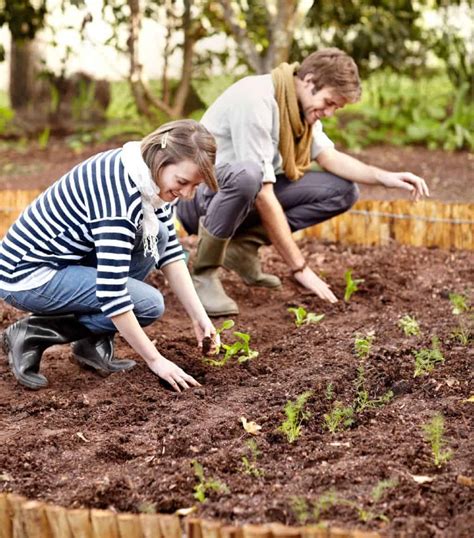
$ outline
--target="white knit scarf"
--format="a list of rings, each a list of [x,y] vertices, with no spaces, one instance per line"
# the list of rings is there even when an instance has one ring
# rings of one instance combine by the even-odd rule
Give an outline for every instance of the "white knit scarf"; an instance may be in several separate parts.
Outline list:
[[[159,229],[159,223],[158,218],[155,213],[155,209],[163,206],[166,202],[162,200],[159,196],[160,189],[152,179],[150,170],[144,161],[142,155],[140,142],[127,142],[122,149],[122,161],[126,171],[141,194],[143,217],[142,225],[144,246],[145,255],[150,254],[154,257],[155,261],[159,262],[159,254],[157,246],[157,242]]]

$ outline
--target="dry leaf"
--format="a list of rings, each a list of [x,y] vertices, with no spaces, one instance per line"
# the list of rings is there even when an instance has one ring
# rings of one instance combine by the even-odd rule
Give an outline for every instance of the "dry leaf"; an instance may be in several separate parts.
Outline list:
[[[193,507],[185,508],[183,508],[176,510],[175,515],[182,516],[187,516],[195,512],[197,509],[194,505]]]
[[[252,421],[249,422],[245,417],[241,417],[241,420],[243,427],[247,433],[254,435],[258,434],[262,427],[256,423]]]
[[[91,441],[87,439],[82,432],[77,432],[76,434],[79,438],[85,442],[89,442]]]
[[[461,485],[469,487],[474,487],[474,479],[470,477],[462,475],[458,475],[457,478],[457,482],[460,486]]]
[[[471,395],[470,397],[464,400],[463,401],[463,402],[468,403],[474,403],[474,395]]]
[[[13,479],[10,474],[9,474],[5,472],[0,474],[0,482],[3,482],[12,481]]]
[[[419,484],[429,483],[430,482],[434,481],[435,477],[426,476],[420,475],[411,475],[411,476],[414,480],[416,482]]]

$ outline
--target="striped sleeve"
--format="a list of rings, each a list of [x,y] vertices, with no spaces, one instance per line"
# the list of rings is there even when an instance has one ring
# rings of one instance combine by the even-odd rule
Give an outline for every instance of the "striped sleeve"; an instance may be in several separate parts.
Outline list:
[[[166,227],[168,231],[168,241],[165,250],[156,267],[160,270],[169,263],[185,259],[184,252],[178,238],[174,223],[174,214],[172,206],[167,204],[157,210],[157,217]]]
[[[127,289],[127,281],[129,274],[130,265],[136,230],[132,223],[127,218],[113,218],[96,220],[91,223],[91,229],[97,257],[97,298],[101,305],[102,312],[109,318],[133,309],[133,303]]]

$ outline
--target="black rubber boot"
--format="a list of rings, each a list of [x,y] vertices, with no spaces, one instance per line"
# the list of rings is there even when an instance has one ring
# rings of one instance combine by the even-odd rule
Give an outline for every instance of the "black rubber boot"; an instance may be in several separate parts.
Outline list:
[[[73,357],[80,366],[97,370],[100,374],[105,375],[116,372],[130,369],[137,364],[135,361],[127,359],[119,360],[114,359],[114,335],[95,335],[88,338],[77,341],[72,344]]]
[[[53,316],[41,315],[33,315],[20,319],[5,330],[2,336],[3,349],[8,356],[9,366],[17,380],[23,385],[35,391],[48,385],[48,381],[45,376],[39,373],[41,358],[44,350],[53,345],[68,343],[91,334],[87,328],[78,322],[74,315],[57,315]]]

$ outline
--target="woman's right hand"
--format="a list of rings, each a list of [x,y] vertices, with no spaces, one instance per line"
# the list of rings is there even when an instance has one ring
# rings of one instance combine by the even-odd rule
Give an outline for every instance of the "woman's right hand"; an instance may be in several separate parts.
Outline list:
[[[148,367],[157,375],[171,385],[174,390],[181,393],[181,389],[187,389],[191,386],[200,386],[200,384],[191,376],[174,363],[162,356],[154,361],[147,362]]]

